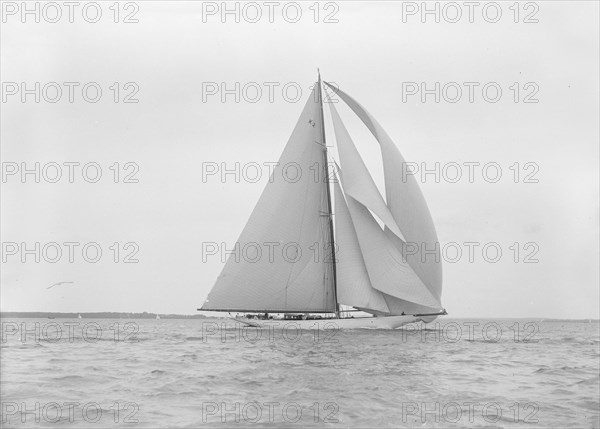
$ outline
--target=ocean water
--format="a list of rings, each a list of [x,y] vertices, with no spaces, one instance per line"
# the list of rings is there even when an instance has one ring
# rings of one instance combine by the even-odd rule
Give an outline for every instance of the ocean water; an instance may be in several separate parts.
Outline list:
[[[2,319],[0,383],[2,427],[127,427],[131,428],[260,427],[524,427],[528,428],[567,427],[599,428],[600,424],[599,329],[598,321],[486,320],[461,320],[445,318],[424,328],[414,325],[395,331],[373,330],[339,331],[332,324],[319,331],[298,331],[292,324],[267,330],[243,329],[236,323],[222,319],[182,320]]]

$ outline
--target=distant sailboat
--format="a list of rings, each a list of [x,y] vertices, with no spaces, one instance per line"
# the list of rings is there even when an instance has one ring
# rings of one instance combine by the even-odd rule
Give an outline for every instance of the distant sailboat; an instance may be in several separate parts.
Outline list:
[[[82,319],[82,318],[81,314],[78,314],[78,319]]]
[[[429,210],[417,183],[411,175],[402,177],[403,156],[381,126],[357,101],[344,92],[323,82],[340,97],[364,123],[379,143],[383,160],[386,199],[381,195],[333,104],[329,103],[340,160],[338,175],[329,169],[325,136],[321,77],[317,82],[271,177],[236,244],[237,249],[251,250],[242,257],[231,254],[205,302],[199,310],[250,313],[261,313],[234,319],[253,326],[263,326],[271,313],[284,313],[284,319],[293,319],[301,328],[312,329],[317,319],[329,320],[341,328],[395,328],[417,321],[429,322],[446,313],[441,304],[442,270],[437,236]],[[418,243],[426,249],[429,257],[423,261],[420,254],[406,251],[408,243]],[[269,250],[283,251],[287,244],[288,252],[283,258],[273,258]],[[296,176],[285,171],[291,165],[301,172]],[[341,310],[341,304],[354,310]],[[271,246],[255,249],[259,244]],[[319,317],[314,313],[327,313]],[[339,176],[339,180],[328,180]]]
[[[156,319],[159,320],[160,320],[160,317],[157,313],[156,315]]]

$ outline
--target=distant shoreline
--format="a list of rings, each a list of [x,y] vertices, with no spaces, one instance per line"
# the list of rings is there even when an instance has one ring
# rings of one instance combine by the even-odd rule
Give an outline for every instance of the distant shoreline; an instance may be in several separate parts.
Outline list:
[[[0,312],[0,318],[25,318],[56,319],[77,319],[80,314],[83,319],[156,319],[158,315],[160,319],[195,319],[216,318],[199,314],[188,315],[182,314],[173,314],[151,313],[146,312],[138,313],[116,312],[82,312],[80,313],[72,312]],[[587,322],[591,321],[598,324],[599,319],[590,318],[572,319],[547,318],[539,317],[509,317],[505,318],[499,317],[492,318],[486,317],[476,317],[456,318],[449,316],[443,318],[449,320],[518,320],[541,321],[549,322],[553,321],[570,322]]]
[[[82,319],[156,319],[158,315],[162,319],[202,319],[207,317],[200,314],[191,315],[173,314],[150,313],[146,312],[138,313],[116,312],[91,312],[73,313],[51,312],[0,312],[0,318],[42,318],[71,319],[78,318],[78,315],[81,315]]]

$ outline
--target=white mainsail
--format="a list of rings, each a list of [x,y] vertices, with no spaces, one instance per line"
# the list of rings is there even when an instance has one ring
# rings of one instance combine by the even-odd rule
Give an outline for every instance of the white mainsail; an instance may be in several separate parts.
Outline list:
[[[330,240],[331,236],[326,178],[325,147],[322,136],[322,129],[320,93],[315,86],[303,110],[291,136],[268,183],[237,242],[239,255],[231,254],[201,310],[214,310],[282,312],[333,312],[336,308]],[[315,176],[315,166],[320,166],[319,174]]]
[[[405,160],[394,143],[381,126],[359,103],[343,91],[325,82],[324,83],[330,88],[347,104],[369,129],[380,145],[382,154],[387,204],[406,242],[418,247],[418,251],[404,254],[405,259],[439,304],[441,300],[442,280],[442,268],[439,243],[431,215],[420,189],[414,177],[410,174],[403,176],[403,169],[406,165]],[[402,249],[402,242],[399,238],[389,237],[395,243],[396,247]],[[434,307],[439,308],[440,304]]]

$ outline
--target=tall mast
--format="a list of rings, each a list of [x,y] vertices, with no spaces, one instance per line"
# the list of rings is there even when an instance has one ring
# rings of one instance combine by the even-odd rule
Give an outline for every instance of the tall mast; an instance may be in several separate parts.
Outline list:
[[[328,208],[329,227],[330,235],[331,255],[333,279],[333,290],[335,306],[335,313],[337,318],[339,318],[339,304],[337,298],[337,286],[336,261],[334,235],[332,213],[331,191],[330,190],[328,161],[326,140],[324,124],[323,101],[321,79],[319,68],[318,70],[318,94],[320,111],[321,125],[321,135],[323,147],[324,167]]]

